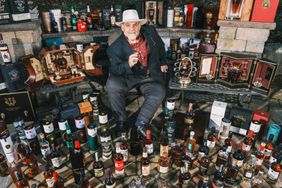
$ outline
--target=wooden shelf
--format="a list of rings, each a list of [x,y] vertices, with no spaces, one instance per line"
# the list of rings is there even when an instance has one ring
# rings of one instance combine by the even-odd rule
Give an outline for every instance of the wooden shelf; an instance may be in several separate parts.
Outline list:
[[[114,28],[116,29],[112,29],[103,31],[98,31],[94,30],[83,32],[70,32],[50,33],[43,33],[42,35],[42,39],[44,40],[54,38],[58,38],[56,37],[62,38],[63,42],[70,42],[85,41],[92,42],[88,40],[94,39],[92,38],[95,37],[105,37],[109,36],[113,33],[116,32],[120,32],[120,28]],[[185,37],[189,38],[192,37],[196,37],[197,34],[203,32],[215,32],[215,30],[210,30],[194,29],[174,28],[156,28],[159,33],[161,37],[167,37],[174,38]]]
[[[0,32],[7,32],[24,31],[34,30],[41,26],[41,20],[36,20],[34,21],[23,22],[17,23],[5,24],[0,26]]]
[[[219,20],[217,23],[218,26],[227,27],[245,28],[249,28],[264,29],[274,30],[276,26],[276,23],[272,23],[256,22],[247,22],[235,20]]]

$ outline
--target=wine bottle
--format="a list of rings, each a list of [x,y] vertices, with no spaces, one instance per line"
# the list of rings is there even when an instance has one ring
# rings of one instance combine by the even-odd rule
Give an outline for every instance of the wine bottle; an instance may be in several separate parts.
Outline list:
[[[143,152],[141,160],[141,169],[142,177],[146,178],[147,177],[150,175],[150,160],[149,160],[146,147],[144,147],[143,150]]]
[[[152,155],[154,151],[153,139],[152,141],[151,136],[151,132],[148,128],[148,130],[146,130],[146,133],[145,146],[147,150],[147,154],[150,155]]]
[[[105,180],[105,184],[106,188],[114,188],[116,185],[116,181],[114,177],[112,176],[112,172],[110,168],[108,168],[107,171],[107,178]]]
[[[111,136],[107,128],[106,127],[102,127],[100,135],[100,141],[102,148],[102,156],[104,160],[107,160],[111,158],[112,156],[112,141]]]
[[[89,148],[91,151],[95,151],[98,147],[97,132],[97,128],[96,124],[90,124],[87,126],[88,140]]]
[[[102,177],[104,174],[104,164],[103,162],[99,160],[98,153],[99,152],[95,152],[94,156],[94,160],[95,160],[93,164],[94,176],[97,178]]]

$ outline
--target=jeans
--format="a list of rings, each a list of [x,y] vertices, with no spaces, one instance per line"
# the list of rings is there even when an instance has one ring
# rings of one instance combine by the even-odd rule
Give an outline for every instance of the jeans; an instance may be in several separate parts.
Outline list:
[[[149,124],[155,113],[162,102],[165,96],[165,86],[160,83],[154,81],[149,77],[142,80],[136,85],[132,86],[135,87],[139,86],[141,92],[144,97],[144,102],[141,107],[138,115],[136,121],[135,125],[138,126],[141,124]],[[133,87],[128,87],[126,79],[120,76],[110,75],[107,81],[106,86],[106,90],[108,94],[109,100],[112,110],[118,117],[118,121],[125,122],[127,119],[127,115],[125,107],[125,99],[127,92]]]

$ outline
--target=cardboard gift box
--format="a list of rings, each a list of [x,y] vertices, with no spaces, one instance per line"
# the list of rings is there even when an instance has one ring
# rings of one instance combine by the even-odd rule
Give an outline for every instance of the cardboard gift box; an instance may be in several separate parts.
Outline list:
[[[253,77],[251,85],[252,90],[256,92],[264,95],[268,95],[270,93],[271,87],[270,87],[273,80],[274,79],[277,68],[277,63],[267,60],[259,59],[257,59]]]
[[[258,138],[261,139],[267,129],[268,123],[270,119],[270,112],[265,112],[260,110],[256,110],[253,114],[252,119],[254,121],[259,121],[261,123],[261,127],[258,135]]]
[[[247,109],[236,107],[232,107],[230,115],[231,124],[230,129],[231,132],[243,135],[247,135],[252,118],[252,111],[251,111]]]
[[[219,13],[218,18],[220,20],[229,19],[231,20],[236,19],[242,21],[248,21],[250,20],[251,12],[253,5],[253,0],[221,0],[220,3]]]
[[[222,53],[218,72],[217,81],[217,82],[222,83],[221,84],[231,88],[240,88],[238,87],[246,88],[250,88],[251,85],[252,73],[255,61],[254,60],[255,58],[251,56],[240,54],[226,53]]]
[[[279,0],[255,0],[254,6],[252,14],[251,21],[256,22],[270,22],[270,23],[274,22],[277,9],[279,4]]]
[[[58,50],[46,51],[41,60],[34,56],[26,56],[21,58],[21,60],[25,66],[29,73],[29,76],[25,83],[32,89],[38,87],[44,80],[49,79],[52,85],[60,86],[74,83],[82,81],[85,77],[85,73],[91,76],[102,76],[102,67],[95,65],[94,59],[95,53],[99,46],[89,46],[85,48],[81,53],[74,48],[69,48]]]
[[[216,54],[200,54],[199,70],[198,75],[198,82],[213,83],[215,82],[216,77],[217,73],[218,59],[218,55]]]

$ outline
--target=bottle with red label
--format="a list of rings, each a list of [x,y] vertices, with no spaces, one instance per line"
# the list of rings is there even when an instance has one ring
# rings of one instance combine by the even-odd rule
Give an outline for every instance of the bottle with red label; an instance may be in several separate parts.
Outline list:
[[[232,147],[233,149],[234,142],[232,138],[232,132],[229,132],[229,136],[228,137],[224,142],[224,143],[226,147],[226,151],[227,153],[231,153],[232,151]]]
[[[255,173],[259,173],[257,172],[261,169],[264,159],[265,155],[264,157],[265,144],[266,145],[263,141],[260,145],[260,148],[257,152],[256,150],[255,157]]]
[[[124,176],[124,164],[123,155],[121,153],[117,153],[114,155],[114,159],[115,171],[117,176]]]
[[[147,150],[148,155],[152,155],[154,150],[153,140],[151,138],[151,131],[149,130],[147,130],[146,133],[145,146]]]
[[[241,142],[238,146],[237,151],[234,152],[232,156],[232,164],[233,166],[237,166],[238,168],[242,167],[244,159],[245,158],[242,152],[242,146]]]
[[[216,140],[215,131],[215,127],[212,127],[212,128],[208,136],[207,141],[207,145],[211,151],[215,146]]]
[[[77,31],[80,32],[84,32],[88,30],[87,25],[87,24],[83,19],[79,19],[79,21],[77,21]]]
[[[53,173],[53,177],[54,181],[53,188],[64,188],[64,183],[59,177],[57,172],[55,170]]]
[[[243,144],[242,149],[245,156],[247,156],[251,153],[250,152],[253,142],[253,135],[254,133],[251,129],[248,133],[248,137],[247,135],[243,141]]]
[[[269,160],[270,156],[272,155],[273,147],[272,142],[274,135],[272,134],[271,133],[266,143],[264,152],[265,154],[265,159],[268,160]]]

